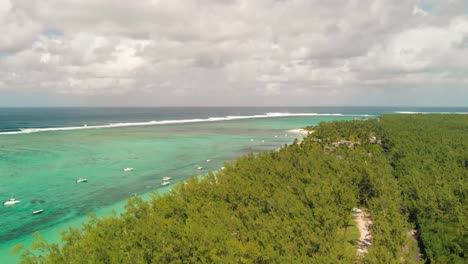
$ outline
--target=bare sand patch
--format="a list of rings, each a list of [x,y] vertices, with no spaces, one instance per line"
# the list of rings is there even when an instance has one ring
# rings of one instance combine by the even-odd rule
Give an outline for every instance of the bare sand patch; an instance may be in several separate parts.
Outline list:
[[[367,253],[368,251],[369,246],[370,248],[372,242],[372,238],[370,232],[370,227],[372,224],[372,222],[368,213],[367,210],[363,209],[358,213],[354,213],[354,219],[356,223],[360,233],[360,237],[358,243],[358,247],[357,254],[359,255],[363,255]]]
[[[313,133],[314,131],[303,129],[290,129],[292,130],[288,130],[288,132],[293,133],[298,133],[306,135]]]

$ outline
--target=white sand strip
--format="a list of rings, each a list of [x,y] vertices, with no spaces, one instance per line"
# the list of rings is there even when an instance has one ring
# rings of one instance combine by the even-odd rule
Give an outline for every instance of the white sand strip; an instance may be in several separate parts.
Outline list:
[[[307,135],[313,133],[314,131],[307,130],[303,129],[292,129],[287,131],[290,133],[297,133]]]

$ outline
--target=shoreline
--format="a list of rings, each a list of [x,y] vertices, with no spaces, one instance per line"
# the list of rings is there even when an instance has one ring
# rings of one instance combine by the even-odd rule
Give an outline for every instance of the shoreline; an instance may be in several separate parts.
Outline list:
[[[90,221],[86,214],[81,215],[76,215],[70,219],[47,227],[43,229],[35,230],[40,232],[41,236],[45,238],[48,243],[54,243],[61,244],[61,233],[70,227],[80,229],[84,223]],[[17,244],[22,244],[29,249],[33,240],[33,233],[25,235],[6,241],[0,241],[0,254],[4,255],[0,259],[2,259],[2,263],[16,263],[20,260],[20,255],[11,255],[11,251]],[[210,172],[215,174],[220,171],[220,167],[218,167],[214,170],[210,170],[204,171],[200,174],[196,175],[185,174],[187,175],[173,184],[163,187],[159,187],[155,189],[148,190],[138,194],[138,196],[144,200],[148,200],[151,199],[151,194],[156,192],[162,195],[172,190],[176,185],[181,184],[191,176],[194,176],[199,179],[203,178]],[[89,211],[98,217],[117,216],[124,212],[127,201],[131,196],[129,196],[124,199],[103,207],[99,207]],[[297,135],[290,135],[295,138],[301,139],[297,132],[294,133]],[[279,141],[287,140],[289,145],[292,142],[291,139],[283,139]],[[273,137],[274,131],[270,131],[270,135]],[[299,134],[309,133],[305,129],[304,132]],[[229,162],[236,159],[234,159],[224,162]]]
[[[131,197],[130,195],[129,197],[106,206],[93,210],[85,214],[77,216],[71,219],[53,226],[37,231],[49,243],[56,243],[61,245],[61,234],[69,228],[82,229],[83,225],[90,220],[88,216],[90,212],[99,218],[119,216],[120,214],[124,213],[127,202]],[[33,233],[5,242],[1,242],[0,252],[2,263],[18,263],[20,256],[19,254],[11,254],[15,246],[21,244],[28,248],[30,248],[34,240],[34,233]],[[154,193],[161,195],[164,195],[169,192],[178,184],[183,181],[178,181],[168,186],[164,186],[144,193],[137,194],[138,197],[145,201],[149,201]],[[198,174],[197,178],[204,176]]]
[[[41,230],[37,230],[43,239],[44,237],[48,243],[55,243],[62,246],[62,241],[61,237],[62,233],[70,228],[81,230],[83,230],[83,225],[89,222],[90,219],[87,214],[91,213],[98,218],[109,217],[118,217],[126,211],[125,207],[128,201],[133,196],[129,196],[124,199],[98,209],[89,212],[54,226],[49,227]],[[18,245],[21,244],[27,248],[31,248],[31,246],[34,241],[34,233],[24,236],[5,242],[0,242],[0,252],[2,263],[10,264],[17,263],[20,259],[20,254],[12,254],[12,250]],[[157,194],[163,196],[170,192],[178,185],[184,184],[189,178],[194,177],[198,180],[204,179],[209,173],[213,173],[215,176],[221,169],[220,167],[219,169],[207,171],[201,174],[189,176],[181,180],[175,182],[167,186],[163,186],[149,191],[138,194],[134,194],[147,203],[152,199],[154,194]]]
[[[293,133],[307,135],[314,133],[316,131],[310,130],[308,130],[301,128],[297,129],[293,129],[287,131],[290,133]]]

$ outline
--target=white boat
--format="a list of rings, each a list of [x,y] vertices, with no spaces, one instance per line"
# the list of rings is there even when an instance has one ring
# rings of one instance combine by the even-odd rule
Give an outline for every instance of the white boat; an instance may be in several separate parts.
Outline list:
[[[10,205],[14,205],[18,203],[20,203],[20,201],[13,199],[15,198],[11,198],[7,201],[3,202],[3,205],[7,206]]]
[[[198,170],[202,170],[204,168],[202,166],[198,166],[197,168]]]
[[[219,168],[222,170],[223,170],[226,168],[224,167]]]
[[[129,168],[124,168],[123,171],[126,172],[133,171],[134,169],[135,168],[127,167]]]
[[[207,159],[206,161],[207,163],[211,161],[211,159]]]
[[[89,180],[85,178],[80,178],[76,180],[76,184],[77,183],[87,182]]]
[[[163,186],[165,186],[169,184],[171,183],[168,181],[164,181],[160,184]]]
[[[161,180],[166,181],[168,181],[172,178],[170,177],[165,177]]]
[[[34,215],[39,214],[43,212],[43,209],[38,209],[40,210],[36,210],[31,213]]]

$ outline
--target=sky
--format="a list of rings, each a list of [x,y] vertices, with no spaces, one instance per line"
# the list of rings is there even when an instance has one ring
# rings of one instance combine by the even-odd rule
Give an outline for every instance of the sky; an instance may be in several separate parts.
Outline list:
[[[354,106],[468,106],[468,0],[347,0],[135,0],[0,0],[0,106],[213,106]]]

